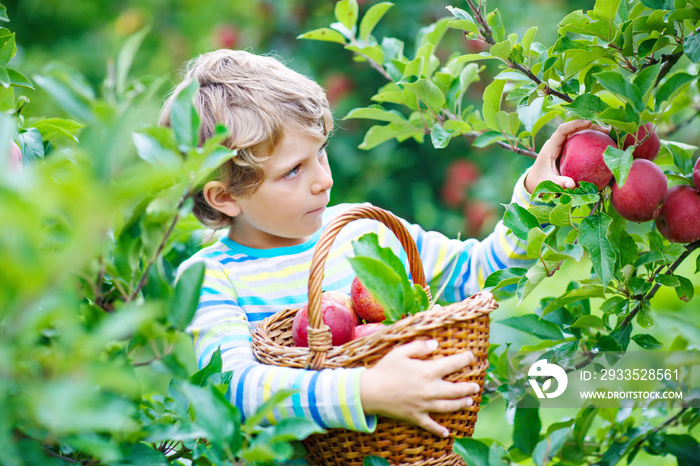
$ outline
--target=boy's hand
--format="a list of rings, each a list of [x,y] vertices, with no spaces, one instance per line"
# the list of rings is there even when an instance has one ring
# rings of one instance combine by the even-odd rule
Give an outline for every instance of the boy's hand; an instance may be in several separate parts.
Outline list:
[[[560,175],[557,166],[557,161],[562,151],[564,145],[568,137],[581,130],[590,129],[601,131],[607,134],[608,130],[587,120],[575,120],[561,124],[547,142],[543,145],[535,162],[531,168],[525,180],[525,187],[528,192],[532,193],[540,182],[550,180],[557,184],[563,188],[574,188],[576,184],[572,178]]]
[[[465,352],[434,360],[422,360],[417,358],[427,356],[437,348],[437,342],[433,340],[419,340],[397,347],[384,356],[375,366],[363,372],[360,378],[360,389],[363,408],[366,414],[379,414],[415,424],[438,436],[445,437],[449,435],[449,431],[431,418],[428,413],[447,413],[466,408],[474,403],[471,397],[480,390],[479,384],[464,382],[449,382],[442,379],[446,376],[470,364],[474,359],[472,352]]]

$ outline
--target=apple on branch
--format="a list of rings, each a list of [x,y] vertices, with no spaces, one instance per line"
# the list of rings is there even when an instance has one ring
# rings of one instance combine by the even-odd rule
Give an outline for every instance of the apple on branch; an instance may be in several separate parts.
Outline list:
[[[646,123],[638,128],[637,132],[634,134],[628,134],[624,142],[623,147],[625,149],[636,144],[640,141],[644,141],[640,145],[635,148],[633,152],[633,157],[636,159],[640,158],[652,161],[657,157],[660,149],[660,140],[655,130],[654,131],[652,123]]]
[[[617,147],[615,141],[607,135],[599,131],[593,130],[582,130],[569,137],[565,143],[561,155],[559,168],[561,175],[569,177],[578,183],[583,181],[595,184],[600,191],[608,185],[613,175],[605,163],[603,154],[608,146]]]
[[[614,209],[624,218],[631,221],[642,222],[652,220],[657,217],[667,194],[667,178],[661,169],[651,161],[642,158],[634,160],[626,180],[622,187],[618,187],[617,181],[613,182],[611,198],[611,203]]]
[[[656,220],[656,224],[659,231],[665,238],[672,242],[685,243],[690,243],[700,240],[700,193],[690,185],[678,185],[670,188],[665,201]]]

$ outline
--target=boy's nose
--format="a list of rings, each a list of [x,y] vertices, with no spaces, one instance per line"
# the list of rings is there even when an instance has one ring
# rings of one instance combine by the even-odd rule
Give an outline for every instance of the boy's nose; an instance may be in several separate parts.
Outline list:
[[[333,185],[333,179],[331,175],[330,169],[326,166],[319,165],[317,168],[317,174],[316,178],[312,184],[312,193],[315,194],[330,190]]]

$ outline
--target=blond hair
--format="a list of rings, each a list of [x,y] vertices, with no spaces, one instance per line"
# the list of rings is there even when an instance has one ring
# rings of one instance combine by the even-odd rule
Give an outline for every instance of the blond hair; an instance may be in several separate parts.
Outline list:
[[[182,90],[195,80],[200,84],[194,99],[194,105],[201,121],[199,145],[215,134],[217,124],[223,124],[230,133],[222,144],[229,149],[238,150],[238,154],[220,167],[216,179],[225,183],[233,196],[246,196],[254,193],[264,179],[263,163],[284,134],[289,131],[300,131],[322,140],[326,139],[333,128],[333,120],[325,93],[317,83],[289,68],[274,57],[257,55],[244,51],[224,49],[201,55],[188,63],[184,79],[172,92],[165,102],[160,114],[159,125],[170,126],[170,112],[173,102]],[[201,190],[193,193],[194,202],[193,213],[205,225],[212,228],[219,228],[231,225],[233,219],[210,206],[206,201]]]

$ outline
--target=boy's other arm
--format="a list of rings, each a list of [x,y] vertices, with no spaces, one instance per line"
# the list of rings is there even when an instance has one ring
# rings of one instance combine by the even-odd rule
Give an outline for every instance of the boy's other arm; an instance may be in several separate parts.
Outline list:
[[[203,368],[217,349],[221,350],[223,371],[233,371],[229,392],[231,402],[237,407],[244,418],[250,416],[277,391],[283,389],[294,389],[299,392],[289,397],[264,420],[265,424],[273,424],[284,418],[295,417],[305,417],[313,420],[322,427],[340,427],[361,431],[372,432],[376,424],[375,416],[365,416],[360,399],[360,376],[365,368],[314,371],[266,365],[257,360],[253,354],[250,324],[245,311],[239,304],[235,289],[221,266],[215,261],[206,261],[205,274],[197,311],[186,331],[192,336],[198,367]],[[183,267],[192,266],[193,261],[188,261]]]
[[[579,131],[587,129],[592,129],[607,133],[608,131],[602,127],[586,120],[574,120],[562,124],[557,129],[542,147],[535,162],[528,172],[525,181],[525,187],[528,193],[533,193],[538,184],[549,179],[563,188],[574,188],[576,184],[574,180],[569,177],[562,176],[559,172],[557,162],[566,141],[570,136]]]

